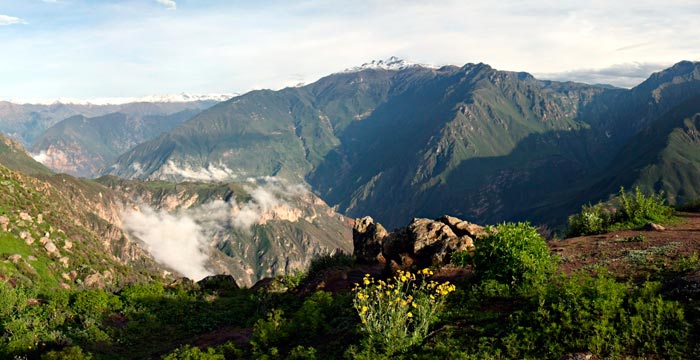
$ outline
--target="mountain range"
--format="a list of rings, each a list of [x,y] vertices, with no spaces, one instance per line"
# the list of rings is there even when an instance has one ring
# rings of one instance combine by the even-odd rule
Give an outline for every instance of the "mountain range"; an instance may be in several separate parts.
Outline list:
[[[284,89],[253,91],[218,104],[152,140],[142,143],[123,154],[104,173],[127,178],[179,181],[196,175],[199,180],[215,175],[218,181],[272,176],[309,184],[314,193],[342,213],[352,217],[370,215],[393,228],[416,216],[432,218],[448,213],[480,223],[527,219],[539,223],[560,224],[583,203],[603,200],[623,186],[639,186],[646,191],[664,190],[670,203],[682,203],[698,197],[698,160],[697,115],[700,111],[700,63],[684,61],[657,73],[633,89],[576,83],[539,80],[527,73],[496,70],[486,64],[434,67],[402,63],[395,59],[329,75],[309,85]]]

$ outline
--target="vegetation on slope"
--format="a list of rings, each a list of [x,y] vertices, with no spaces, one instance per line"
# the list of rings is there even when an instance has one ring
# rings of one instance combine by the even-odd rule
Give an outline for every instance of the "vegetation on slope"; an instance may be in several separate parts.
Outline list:
[[[619,195],[606,204],[600,203],[593,205],[584,205],[580,213],[569,216],[569,229],[567,235],[571,237],[602,233],[613,230],[630,229],[639,228],[649,223],[664,223],[670,220],[674,212],[674,208],[667,206],[663,191],[646,196],[638,186],[632,193],[626,193],[624,188],[620,188]]]
[[[156,283],[128,286],[116,291],[62,291],[45,294],[0,283],[4,301],[0,303],[2,337],[0,351],[5,356],[111,359],[132,358],[198,359],[275,358],[300,359],[328,358],[391,359],[558,359],[567,354],[583,353],[612,358],[692,358],[698,351],[697,338],[692,335],[700,325],[698,312],[692,310],[693,303],[669,300],[657,281],[620,281],[598,268],[597,274],[577,273],[570,275],[537,270],[549,268],[551,259],[531,268],[538,276],[523,275],[541,281],[517,284],[487,276],[452,277],[455,286],[443,282],[447,274],[460,268],[425,270],[414,273],[400,273],[389,279],[359,275],[355,292],[349,287],[330,292],[316,289],[319,277],[330,282],[330,274],[348,268],[347,257],[327,258],[301,281],[279,279],[289,285],[289,291],[281,292],[274,287],[242,289],[220,287],[206,288],[187,282],[166,286]],[[509,240],[525,234],[533,239],[519,251],[520,259],[541,258],[540,245],[544,243],[528,224],[504,224],[495,227],[489,247],[508,247]],[[463,270],[486,274],[509,270],[487,261],[476,261]],[[390,305],[396,316],[375,312],[387,290],[393,296],[397,289],[398,305]],[[432,315],[422,318],[417,313],[430,302],[431,297],[445,299]],[[394,343],[392,333],[402,327],[412,340]],[[684,271],[700,271],[700,263],[682,264]],[[488,256],[477,241],[475,257]],[[424,278],[429,286],[422,287],[420,278]]]

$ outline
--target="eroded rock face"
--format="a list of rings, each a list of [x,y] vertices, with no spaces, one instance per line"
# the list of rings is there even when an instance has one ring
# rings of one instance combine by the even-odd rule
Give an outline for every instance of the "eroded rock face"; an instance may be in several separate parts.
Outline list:
[[[379,224],[369,217],[357,219],[353,231],[354,255],[361,261],[386,263],[391,270],[404,269],[414,265],[421,267],[436,265],[445,265],[450,262],[452,253],[456,251],[465,251],[474,248],[474,240],[486,235],[484,227],[450,216],[444,216],[436,220],[420,218],[414,218],[408,226],[397,230],[390,234]]]
[[[356,219],[354,228],[353,229],[353,237],[354,255],[359,261],[370,262],[383,262],[384,259],[382,255],[383,241],[389,234],[381,224],[377,223],[370,217],[363,217],[365,218]]]

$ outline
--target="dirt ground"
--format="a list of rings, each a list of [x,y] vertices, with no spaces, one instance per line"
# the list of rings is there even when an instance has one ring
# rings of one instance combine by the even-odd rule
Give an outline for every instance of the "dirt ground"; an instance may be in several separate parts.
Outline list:
[[[560,257],[560,267],[563,271],[568,273],[579,270],[589,270],[594,271],[600,267],[605,267],[618,277],[627,277],[631,276],[635,278],[657,275],[666,271],[676,271],[694,254],[700,254],[700,213],[678,213],[678,221],[665,225],[664,231],[644,230],[633,230],[617,231],[604,234],[572,238],[563,240],[548,242],[552,252]]]

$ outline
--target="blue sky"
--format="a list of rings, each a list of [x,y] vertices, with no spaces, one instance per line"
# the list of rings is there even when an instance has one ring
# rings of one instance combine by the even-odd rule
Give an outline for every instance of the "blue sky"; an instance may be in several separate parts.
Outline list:
[[[462,65],[469,62],[485,62],[499,69],[531,72],[540,78],[563,79],[633,86],[651,73],[681,60],[700,60],[700,2],[695,0],[635,1],[567,1],[523,0],[519,1],[387,0],[324,1],[152,0],[0,0],[0,99],[28,99],[124,97],[177,93],[234,93],[259,88],[278,88],[316,80],[322,76],[370,61],[394,55],[417,62]]]

